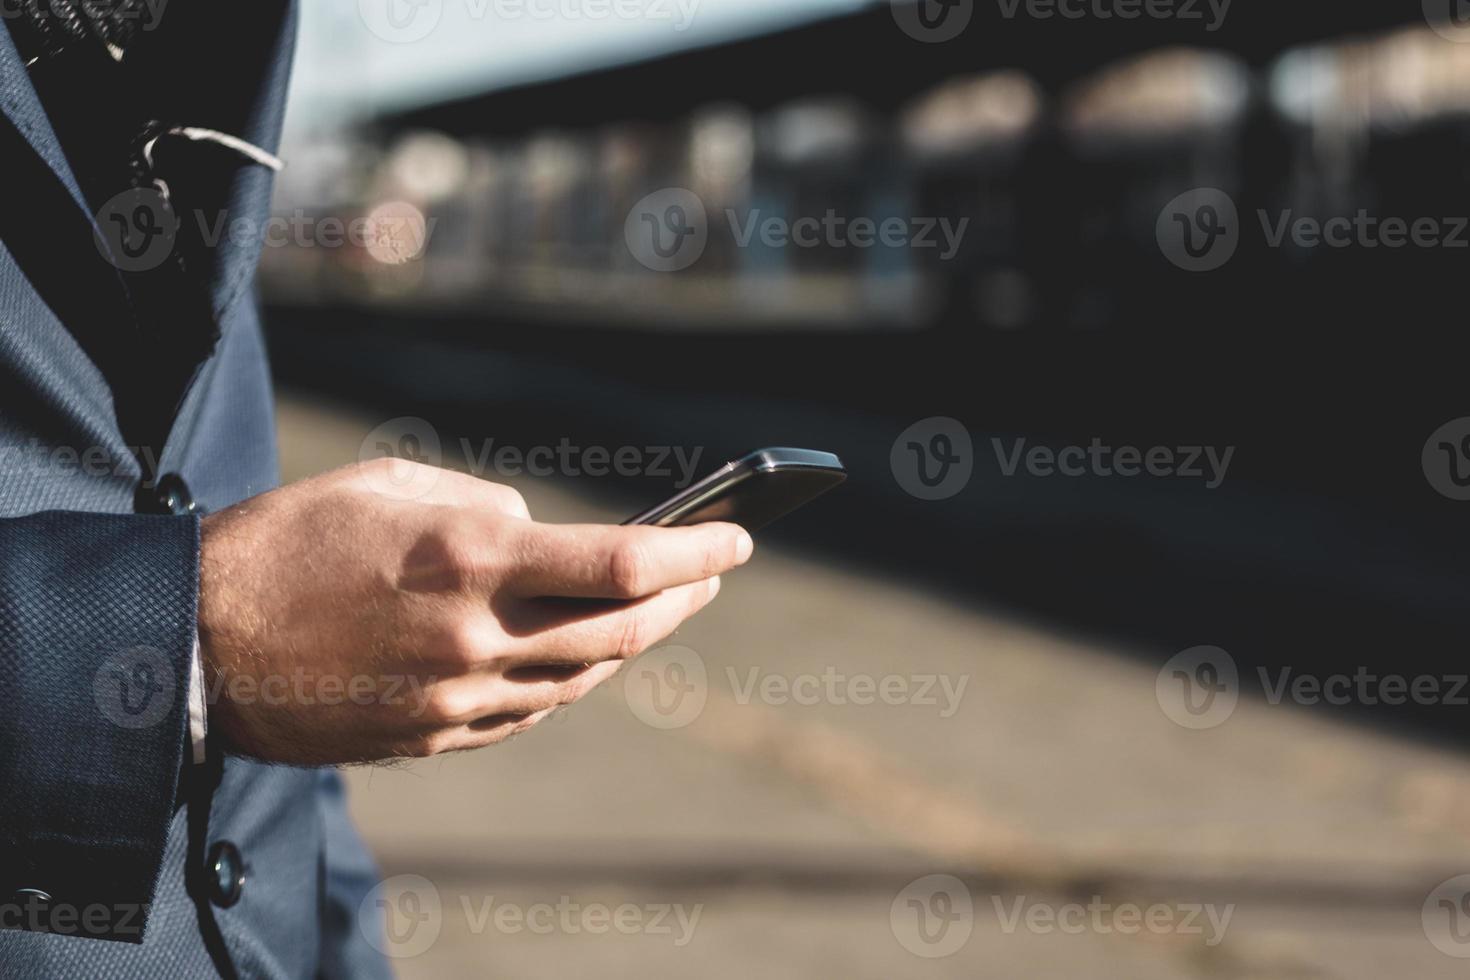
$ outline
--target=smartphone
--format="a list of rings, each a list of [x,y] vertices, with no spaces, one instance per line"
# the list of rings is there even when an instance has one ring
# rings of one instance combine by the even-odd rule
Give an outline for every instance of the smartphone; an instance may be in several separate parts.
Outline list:
[[[839,457],[827,452],[790,448],[761,449],[729,463],[662,503],[625,521],[624,525],[684,526],[717,521],[735,523],[753,533],[839,485],[847,476]]]

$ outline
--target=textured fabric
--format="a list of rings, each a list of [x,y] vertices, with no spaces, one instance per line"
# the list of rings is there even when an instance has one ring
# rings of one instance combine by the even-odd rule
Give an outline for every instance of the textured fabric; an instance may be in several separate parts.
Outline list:
[[[141,909],[152,893],[173,808],[187,715],[185,707],[198,575],[198,526],[195,518],[159,518],[50,512],[0,522],[0,671],[20,712],[0,712],[0,784],[9,790],[0,797],[0,895],[31,887],[48,893],[56,903],[81,907],[95,902]],[[141,939],[141,915],[133,920]]]
[[[213,751],[204,766],[185,765],[187,660],[196,622],[198,519],[136,513],[158,474],[179,474],[203,510],[215,511],[275,486],[277,473],[269,382],[257,314],[249,289],[260,242],[230,241],[200,257],[208,323],[182,319],[169,329],[219,332],[188,369],[184,397],[156,446],[118,411],[118,393],[165,383],[157,359],[142,353],[103,365],[93,356],[98,337],[131,324],[130,289],[99,252],[85,196],[0,21],[0,163],[17,193],[0,212],[0,978],[378,977],[391,975],[358,923],[359,908],[377,874],[347,818],[336,774],[261,765]],[[172,55],[149,84],[170,118],[219,129],[272,149],[278,138],[295,12],[288,0],[254,0],[242,5],[173,4],[150,44]],[[200,147],[173,158],[179,198],[210,217],[264,219],[272,186],[268,170]],[[228,841],[242,856],[245,883],[238,902],[225,908],[211,900],[209,854]]]
[[[19,5],[10,16],[18,48],[25,61],[54,56],[67,49],[79,46],[94,46],[100,51],[109,51],[113,57],[120,57],[137,33],[137,26],[144,9],[144,0],[19,0]]]

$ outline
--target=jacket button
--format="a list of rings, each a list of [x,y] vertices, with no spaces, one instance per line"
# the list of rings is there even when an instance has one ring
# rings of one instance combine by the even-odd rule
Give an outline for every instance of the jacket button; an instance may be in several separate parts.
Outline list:
[[[239,850],[231,841],[219,841],[210,849],[208,863],[210,900],[219,908],[230,908],[239,901],[245,882],[245,867]]]
[[[170,472],[161,476],[152,489],[140,486],[138,496],[137,509],[140,513],[179,516],[184,516],[201,511],[185,481],[178,473]]]
[[[53,900],[50,894],[42,890],[34,888],[18,888],[13,894],[10,907],[20,914],[17,924],[0,924],[0,928],[6,929],[17,928],[27,930],[48,931]]]

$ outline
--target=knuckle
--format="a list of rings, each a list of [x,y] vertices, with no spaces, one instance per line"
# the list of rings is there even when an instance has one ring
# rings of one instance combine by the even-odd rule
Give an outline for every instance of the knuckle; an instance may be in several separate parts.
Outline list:
[[[499,501],[499,506],[502,511],[514,514],[528,514],[528,508],[522,493],[515,488],[503,485],[495,485]]]
[[[470,667],[478,665],[487,659],[487,649],[476,623],[467,616],[454,619],[443,627],[434,641],[433,652],[437,658],[458,667]]]
[[[599,677],[588,674],[567,683],[559,694],[556,704],[548,707],[547,711],[560,707],[572,704],[586,697],[601,682]]]
[[[439,521],[426,533],[423,542],[427,557],[437,571],[441,580],[448,591],[462,591],[468,589],[480,576],[483,570],[477,542],[479,531],[469,520],[456,515]]]
[[[424,718],[432,724],[457,724],[473,718],[478,705],[471,700],[452,688],[440,685],[427,695],[424,704]]]
[[[629,609],[623,618],[615,654],[619,659],[629,659],[643,652],[649,644],[648,631],[648,621],[646,612],[640,608]]]
[[[651,563],[647,550],[641,544],[631,541],[618,544],[612,549],[608,561],[608,580],[617,597],[634,598],[642,596],[650,575]]]
[[[703,554],[702,578],[708,579],[718,574],[727,567],[726,552],[733,552],[733,548],[721,548],[724,541],[724,535],[713,535]]]

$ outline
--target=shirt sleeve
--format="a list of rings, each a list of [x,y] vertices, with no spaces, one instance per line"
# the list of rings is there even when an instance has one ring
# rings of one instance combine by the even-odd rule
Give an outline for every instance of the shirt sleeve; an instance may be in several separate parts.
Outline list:
[[[190,742],[192,763],[200,766],[207,761],[207,708],[200,645],[196,628],[193,639],[190,663],[188,701]]]

